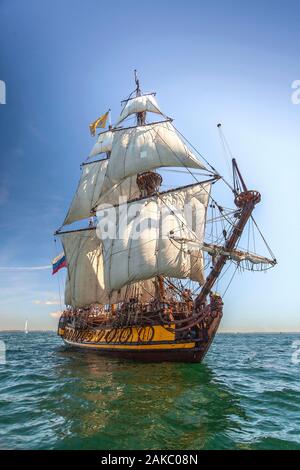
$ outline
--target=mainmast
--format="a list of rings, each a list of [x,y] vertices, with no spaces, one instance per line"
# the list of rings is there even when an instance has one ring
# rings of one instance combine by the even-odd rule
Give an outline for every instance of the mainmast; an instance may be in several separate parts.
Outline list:
[[[255,206],[261,200],[261,196],[259,192],[254,190],[248,190],[239,170],[235,158],[232,162],[235,181],[234,190],[235,198],[234,200],[235,204],[241,211],[238,222],[233,227],[231,234],[224,245],[224,250],[229,252],[233,250],[237,244],[248,221],[251,216]],[[208,295],[219,276],[228,259],[228,255],[221,254],[215,263],[212,270],[208,276],[205,283],[202,288],[200,294],[196,297],[195,302],[196,307],[200,307],[201,305],[205,304],[207,295]],[[238,192],[239,185],[239,181],[243,190],[242,192]]]
[[[146,196],[150,196],[158,192],[160,187],[162,183],[162,176],[156,172],[150,171],[138,173],[136,181],[138,186],[140,190],[140,196],[142,197]],[[137,126],[146,125],[146,111],[136,113],[137,121]],[[142,96],[141,95],[140,83],[137,74],[136,68],[134,71],[134,75],[136,87],[136,97]]]
[[[152,171],[148,171],[137,174],[136,182],[139,188],[141,197],[146,196],[150,196],[156,194],[159,190],[162,183],[162,175]],[[162,302],[164,295],[164,287],[163,276],[156,276],[156,286],[158,297]],[[145,125],[146,117],[146,111],[136,114],[138,126]],[[134,71],[134,75],[136,87],[136,97],[142,96],[141,95],[140,83],[137,74],[136,68]]]

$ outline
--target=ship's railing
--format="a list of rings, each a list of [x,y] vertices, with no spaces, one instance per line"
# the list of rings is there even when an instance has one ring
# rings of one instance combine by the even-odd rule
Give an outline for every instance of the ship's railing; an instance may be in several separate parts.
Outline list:
[[[132,301],[127,303],[119,304],[112,309],[106,311],[105,309],[92,306],[87,309],[67,310],[61,318],[62,325],[70,325],[78,329],[84,329],[91,328],[95,329],[100,328],[124,327],[131,326],[162,324],[164,325],[177,324],[182,327],[189,324],[190,322],[197,323],[197,319],[205,312],[195,311],[191,302],[183,301],[168,302],[166,301],[160,302],[156,300],[155,302],[144,303],[140,303]]]
[[[161,325],[167,330],[174,333],[174,337],[175,341],[183,341],[190,340],[201,343],[206,343],[210,335],[210,329],[213,324],[215,318],[222,316],[222,299],[219,297],[211,297],[211,302],[200,309],[194,310],[190,312],[189,308],[183,308],[182,303],[171,303],[161,302],[159,311],[148,311],[146,316],[142,314],[130,316],[122,315],[117,310],[109,314],[106,311],[101,314],[90,313],[85,310],[86,316],[81,309],[80,313],[76,312],[66,311],[61,320],[61,324],[65,324],[73,328],[67,328],[64,337],[73,341],[89,341],[92,337],[97,339],[92,341],[119,342],[130,343],[134,337],[133,329],[136,328],[136,332],[141,342],[151,342],[154,335],[154,331],[155,325]],[[170,306],[176,310],[170,313]]]

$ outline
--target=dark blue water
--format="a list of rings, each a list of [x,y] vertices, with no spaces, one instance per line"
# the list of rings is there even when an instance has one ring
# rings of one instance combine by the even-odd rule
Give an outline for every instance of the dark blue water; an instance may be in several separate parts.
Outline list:
[[[300,364],[292,363],[293,341],[300,340],[300,335],[288,334],[218,335],[203,364],[139,364],[104,358],[92,352],[73,352],[64,349],[59,338],[53,333],[32,333],[27,334],[21,333],[1,333],[0,337],[7,345],[7,363],[0,366],[0,449],[39,449],[300,449]]]

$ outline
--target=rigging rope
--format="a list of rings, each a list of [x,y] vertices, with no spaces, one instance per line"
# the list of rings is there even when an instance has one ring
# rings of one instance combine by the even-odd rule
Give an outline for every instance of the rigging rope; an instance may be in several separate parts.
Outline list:
[[[221,178],[224,182],[231,190],[232,191],[234,191],[234,189],[228,181],[221,175],[219,173],[208,161],[191,143],[174,125],[174,128],[178,133],[188,144],[202,159],[206,162],[215,173],[217,175]]]
[[[229,282],[223,294],[222,293],[222,298],[224,298],[230,286],[237,271],[238,267],[238,265],[237,265]]]
[[[185,167],[188,172],[194,179],[197,183],[201,184],[202,182],[198,180],[198,179],[195,175],[187,166],[183,164],[181,160],[178,156],[166,141],[159,134],[155,129],[152,130],[158,135],[161,140],[171,151],[177,160]],[[213,170],[216,174],[213,176],[218,176],[218,178],[222,179],[230,188],[233,192],[233,189],[225,180],[209,163],[189,142],[173,125],[174,128],[188,143],[204,160]],[[202,185],[204,191],[208,194],[208,196],[218,208],[221,211],[222,208],[212,196],[210,192],[211,191],[207,191]],[[159,152],[157,151],[157,152],[159,156]],[[157,144],[154,141],[155,145]]]
[[[266,246],[269,252],[269,253],[274,261],[276,262],[276,258],[270,247],[262,233],[258,226],[258,225],[255,220],[253,216],[251,214],[251,218],[260,235]]]
[[[227,166],[228,172],[228,173],[231,177],[231,170],[232,172],[231,165],[231,161],[229,160],[228,153],[230,156],[232,161],[233,157],[233,156],[230,148],[222,130],[221,125],[222,124],[218,124],[217,127],[219,132],[220,142],[221,140],[221,145],[223,149],[224,158]]]

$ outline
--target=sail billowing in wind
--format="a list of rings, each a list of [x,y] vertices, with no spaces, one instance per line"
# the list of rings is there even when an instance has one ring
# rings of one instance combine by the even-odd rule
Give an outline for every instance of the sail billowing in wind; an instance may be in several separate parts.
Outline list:
[[[108,161],[107,159],[87,164],[82,166],[82,174],[75,194],[70,207],[63,224],[66,225],[78,220],[92,216],[91,215],[91,210],[94,204],[96,204],[103,190]]]
[[[180,278],[189,278],[202,284],[204,278],[203,267],[203,255],[201,249],[191,252],[175,243],[169,235],[175,232],[178,236],[192,238],[202,244],[205,224],[206,211],[210,190],[210,183],[198,184],[179,190],[170,191],[165,193],[127,204],[126,221],[122,220],[123,214],[119,215],[116,222],[117,238],[106,237],[106,223],[98,225],[97,232],[102,239],[103,249],[105,286],[111,292],[121,288],[130,283],[152,278],[158,275]]]
[[[102,246],[94,230],[87,230],[67,233],[61,235],[61,239],[67,260],[68,269],[67,284],[65,291],[65,304],[77,307],[88,305],[95,302],[106,303],[108,299],[104,283],[103,267]]]
[[[117,303],[122,301],[132,293],[139,298],[140,301],[148,301],[155,292],[154,282],[150,279],[144,282],[136,283],[113,292],[108,292],[107,288],[105,284],[102,245],[94,229],[89,229],[61,234],[61,239],[67,260],[68,268],[65,291],[65,304],[77,308],[83,307],[96,303],[100,304]]]
[[[101,203],[118,204],[120,196],[126,196],[129,200],[133,197],[137,197],[139,193],[138,187],[136,183],[136,177],[131,177],[124,180],[119,185],[111,185],[106,176],[108,163],[108,159],[106,159],[82,165],[81,177],[75,194],[63,225],[67,225],[79,220],[90,217],[92,215],[92,211]]]
[[[130,115],[147,111],[150,112],[163,115],[154,96],[150,94],[148,95],[144,95],[135,97],[128,100],[121,113],[116,123],[116,127],[118,125],[125,119]]]
[[[90,153],[88,158],[91,158],[98,155],[98,154],[110,152],[112,148],[113,138],[113,132],[111,131],[107,131],[99,134],[97,140]]]
[[[204,164],[198,160],[196,156],[191,152],[178,135],[170,121],[159,122],[159,123],[140,126],[115,131],[111,155],[109,160],[108,173],[108,177],[112,183],[117,183],[128,176],[162,167],[172,166],[173,167],[187,167],[205,169]]]
[[[67,225],[79,220],[90,217],[92,211],[96,210],[98,204],[107,203],[118,204],[120,196],[126,196],[128,200],[138,196],[138,187],[136,181],[136,175],[141,172],[167,166],[201,168],[206,168],[187,147],[181,139],[170,122],[166,121],[159,123],[114,131],[110,158],[82,165],[82,172],[78,187],[63,225]]]

